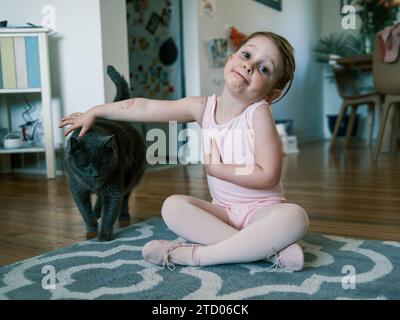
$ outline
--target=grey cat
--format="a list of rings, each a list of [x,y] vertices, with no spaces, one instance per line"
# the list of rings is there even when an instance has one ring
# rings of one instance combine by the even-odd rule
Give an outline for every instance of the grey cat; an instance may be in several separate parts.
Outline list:
[[[120,225],[129,225],[129,208],[128,204],[130,195],[135,186],[139,183],[145,171],[145,144],[140,134],[131,123],[97,119],[87,134],[83,137],[78,137],[80,130],[75,130],[68,141],[65,159],[64,163],[72,195],[85,223],[87,231],[87,238],[94,238],[97,234],[100,241],[109,241],[113,239],[113,226],[118,216]],[[117,88],[117,93],[114,102],[130,98],[127,81],[112,67],[108,65],[107,72]],[[91,200],[92,193],[98,196],[93,208]],[[100,233],[98,233],[98,220],[101,216],[101,223]]]

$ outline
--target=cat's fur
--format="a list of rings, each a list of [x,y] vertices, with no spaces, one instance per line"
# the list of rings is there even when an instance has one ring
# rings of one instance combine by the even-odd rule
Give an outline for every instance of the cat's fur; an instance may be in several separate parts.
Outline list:
[[[97,119],[89,131],[84,137],[78,137],[80,130],[75,130],[68,141],[65,159],[65,167],[69,182],[71,192],[74,200],[82,216],[86,226],[88,239],[97,235],[100,241],[108,241],[113,239],[113,226],[118,216],[120,223],[128,224],[130,218],[128,203],[131,192],[140,181],[145,171],[145,145],[141,136],[131,123],[111,121],[103,119]],[[107,72],[117,88],[117,94],[114,102],[130,98],[127,82],[114,68],[109,66]],[[97,200],[93,208],[91,201],[91,194],[97,194]],[[101,217],[101,223],[100,234],[97,233],[98,224],[97,220]]]

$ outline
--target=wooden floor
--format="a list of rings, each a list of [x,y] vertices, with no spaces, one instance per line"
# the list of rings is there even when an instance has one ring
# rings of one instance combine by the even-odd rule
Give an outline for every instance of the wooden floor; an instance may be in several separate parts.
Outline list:
[[[308,212],[310,220],[310,232],[347,236],[352,237],[391,240],[400,241],[400,156],[383,155],[375,166],[370,159],[370,150],[366,145],[355,144],[346,150],[339,146],[333,153],[329,153],[325,142],[300,145],[301,154],[286,156],[282,179],[286,196],[289,201],[301,205]],[[10,175],[0,175],[0,265],[5,265],[85,240],[85,231],[81,217],[72,199],[64,177],[58,177],[54,180],[48,180],[42,176]],[[166,197],[173,194],[186,194],[208,200],[210,199],[204,172],[201,166],[192,165],[185,167],[148,171],[130,201],[133,223],[155,216],[160,216],[160,208]]]

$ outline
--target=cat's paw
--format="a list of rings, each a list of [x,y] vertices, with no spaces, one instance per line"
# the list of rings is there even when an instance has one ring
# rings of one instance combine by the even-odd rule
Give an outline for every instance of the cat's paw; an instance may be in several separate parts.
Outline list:
[[[89,240],[97,237],[98,236],[98,232],[97,230],[95,231],[87,231],[86,234],[86,239]]]
[[[106,242],[111,241],[115,238],[114,237],[112,233],[107,233],[103,234],[100,234],[98,237],[98,241],[102,242]]]
[[[124,216],[120,216],[118,220],[119,222],[119,227],[122,228],[120,227],[125,227],[130,225],[130,216],[128,215],[122,215]]]
[[[126,221],[119,221],[119,227],[122,228],[126,227],[130,225],[130,221],[128,220]]]

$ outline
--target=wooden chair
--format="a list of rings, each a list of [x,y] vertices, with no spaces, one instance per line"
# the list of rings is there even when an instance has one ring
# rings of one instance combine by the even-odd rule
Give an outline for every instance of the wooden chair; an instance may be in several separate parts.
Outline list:
[[[341,124],[349,108],[351,108],[351,113],[346,132],[345,143],[346,147],[348,143],[353,129],[358,107],[361,105],[368,105],[368,144],[371,145],[372,139],[374,120],[375,109],[376,107],[380,108],[382,100],[382,96],[375,92],[367,94],[362,94],[357,87],[353,78],[352,69],[348,67],[336,63],[332,65],[333,70],[339,95],[343,100],[339,114],[335,124],[334,132],[330,144],[330,149],[332,149],[336,141]]]
[[[396,63],[388,64],[381,61],[380,50],[380,42],[377,35],[375,38],[373,57],[373,78],[376,91],[385,96],[384,97],[383,111],[382,113],[379,132],[372,160],[377,161],[380,153],[386,129],[387,129],[389,114],[392,114],[392,122],[391,147],[392,151],[396,150],[397,138],[399,123],[399,108],[394,109],[392,110],[393,107],[400,107],[400,56]]]

